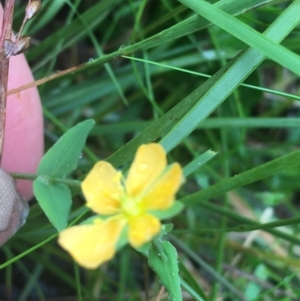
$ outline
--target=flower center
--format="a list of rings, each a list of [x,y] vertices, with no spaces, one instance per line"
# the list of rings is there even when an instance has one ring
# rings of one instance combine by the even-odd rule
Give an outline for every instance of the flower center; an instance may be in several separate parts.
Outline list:
[[[141,208],[140,208],[138,200],[134,198],[127,196],[129,195],[124,194],[122,198],[121,199],[121,206],[125,214],[128,215],[132,216],[133,215],[137,215],[141,213]]]

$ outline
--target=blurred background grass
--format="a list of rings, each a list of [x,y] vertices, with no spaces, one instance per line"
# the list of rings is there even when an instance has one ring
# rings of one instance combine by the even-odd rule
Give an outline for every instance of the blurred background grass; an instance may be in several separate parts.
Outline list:
[[[39,86],[45,117],[46,150],[69,128],[87,118],[95,118],[96,124],[87,142],[90,152],[83,154],[74,178],[82,177],[91,167],[97,158],[110,160],[116,167],[123,165],[125,169],[135,150],[135,144],[130,148],[121,148],[128,142],[144,143],[168,137],[174,127],[158,120],[207,80],[206,76],[213,75],[248,46],[217,26],[201,28],[196,24],[191,32],[183,26],[175,30],[171,28],[195,13],[177,1],[167,0],[156,1],[146,0],[104,0],[100,1],[84,0],[44,0],[42,11],[28,25],[25,32],[33,38],[33,44],[26,54],[36,80],[51,76],[51,80]],[[175,226],[171,239],[179,253],[184,300],[300,300],[299,279],[299,226],[297,222],[279,229],[286,235],[284,239],[276,232],[224,232],[224,229],[247,223],[246,218],[263,223],[297,217],[299,213],[299,167],[294,167],[258,181],[253,177],[249,185],[240,185],[235,189],[209,199],[207,207],[197,205],[190,207],[171,221]],[[194,164],[177,199],[182,198],[246,171],[298,149],[300,134],[299,103],[299,79],[295,74],[270,60],[266,60],[245,79],[246,86],[240,86],[203,121],[194,130],[188,129],[184,137],[169,147],[169,160],[179,162],[184,166],[190,163]],[[1,249],[1,263],[27,250],[27,255],[0,271],[0,300],[167,300],[166,292],[161,299],[156,299],[161,286],[145,259],[130,247],[126,247],[110,262],[95,271],[84,271],[75,266],[69,256],[57,246],[56,239],[49,239],[55,232],[35,201],[31,201],[31,212],[26,225]],[[279,17],[293,1],[250,1],[239,1],[242,8],[237,19],[260,32],[265,31],[275,19]],[[299,55],[300,27],[298,25],[281,44]],[[216,156],[203,166],[192,162],[208,149],[218,152]],[[77,194],[72,207],[71,221],[83,211],[84,199]],[[21,24],[26,1],[17,1],[14,28]],[[59,72],[83,64],[79,71],[73,70],[62,77]],[[141,135],[155,121],[158,126]],[[171,115],[175,122],[182,120],[183,116]],[[148,39],[162,31],[164,35]],[[122,53],[132,56],[123,58]]]

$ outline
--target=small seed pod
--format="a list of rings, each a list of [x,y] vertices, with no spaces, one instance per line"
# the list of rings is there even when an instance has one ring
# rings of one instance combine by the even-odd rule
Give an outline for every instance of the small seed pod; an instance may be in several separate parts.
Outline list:
[[[18,41],[19,42],[15,43],[15,48],[13,52],[13,55],[17,55],[24,52],[30,45],[31,39],[31,37],[27,36],[21,36]]]
[[[19,228],[23,226],[26,220],[26,218],[29,212],[29,207],[27,201],[20,195],[16,189],[14,179],[6,172],[0,168],[0,247],[12,236],[17,232]]]
[[[4,54],[5,58],[9,58],[9,57],[17,55],[24,52],[30,45],[31,38],[28,36],[23,36],[19,38],[17,42],[13,42],[12,40],[6,39],[4,41]]]
[[[30,0],[26,8],[25,17],[28,21],[29,20],[35,16],[39,11],[41,8],[41,0]]]

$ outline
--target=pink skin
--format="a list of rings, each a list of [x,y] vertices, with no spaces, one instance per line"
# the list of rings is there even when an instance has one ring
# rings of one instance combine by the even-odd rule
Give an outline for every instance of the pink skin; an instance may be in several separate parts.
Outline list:
[[[43,154],[44,149],[43,130],[43,117],[41,104],[39,95],[36,88],[31,88],[19,92],[8,97],[7,102],[4,148],[2,158],[2,168],[9,172],[14,172],[35,174],[39,162]],[[21,54],[10,58],[8,82],[8,91],[34,81],[34,79],[24,55]],[[32,182],[25,180],[17,180],[17,188],[22,195],[28,200],[33,197],[32,186]],[[3,10],[0,6],[0,20],[2,20]]]

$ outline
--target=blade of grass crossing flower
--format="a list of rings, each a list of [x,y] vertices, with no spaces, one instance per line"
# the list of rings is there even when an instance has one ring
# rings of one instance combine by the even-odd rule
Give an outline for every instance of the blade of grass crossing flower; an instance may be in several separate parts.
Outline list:
[[[226,72],[206,93],[203,97],[198,97],[198,101],[195,105],[162,140],[161,143],[167,151],[171,150],[177,145],[195,129],[199,123],[209,116],[248,76],[261,64],[265,57],[258,51],[254,49],[247,49],[240,57]],[[265,32],[266,36],[276,42],[279,42],[288,35],[299,22],[300,20],[300,2],[296,1],[289,6],[273,23]]]
[[[203,16],[226,31],[242,41],[283,66],[294,72],[295,74],[300,75],[300,57],[286,48],[278,44],[274,41],[256,31],[244,23],[203,0],[178,0],[182,3],[197,13]],[[300,1],[296,0],[293,4],[294,14],[299,16],[299,11]],[[283,24],[283,32],[289,25],[287,24]]]
[[[169,294],[169,299],[173,301],[181,301],[182,297],[180,285],[180,281],[178,265],[177,256],[177,251],[171,243],[167,241],[161,242],[157,240],[155,241],[160,244],[160,251],[153,245],[150,250],[148,260],[149,260],[149,264],[157,275],[164,286],[167,290]]]

